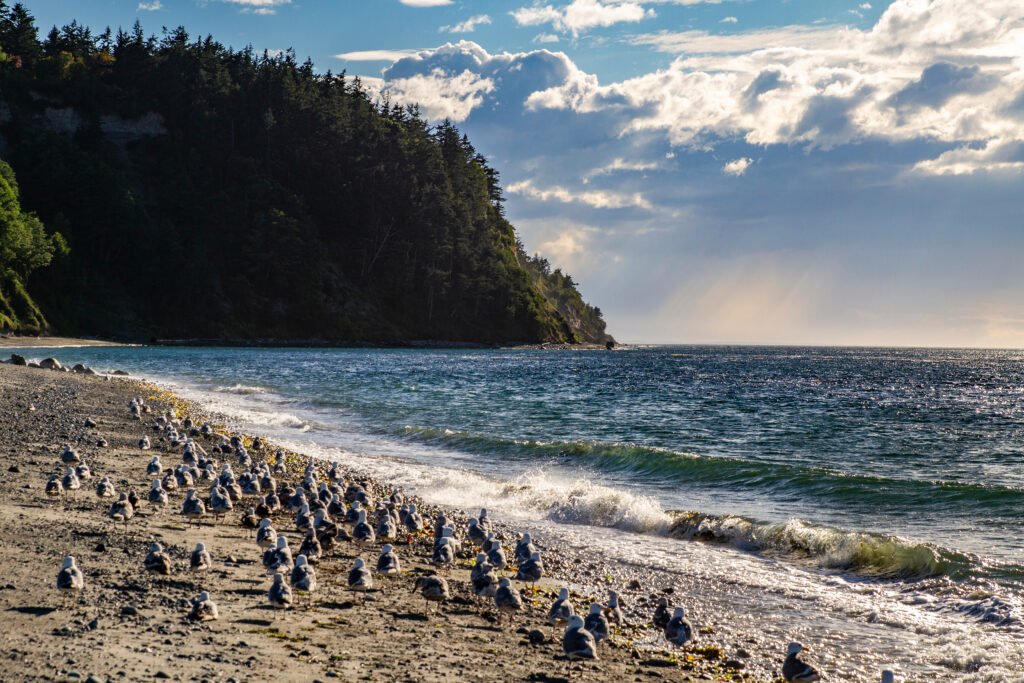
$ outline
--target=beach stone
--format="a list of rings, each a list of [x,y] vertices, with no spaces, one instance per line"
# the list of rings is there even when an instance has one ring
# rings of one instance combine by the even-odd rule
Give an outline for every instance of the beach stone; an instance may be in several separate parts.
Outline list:
[[[117,376],[129,376],[129,373],[123,370],[117,369],[119,370],[115,370],[110,374]]]
[[[10,363],[14,365],[23,366],[27,366],[27,361],[25,357],[18,354],[12,354],[10,359]]]
[[[635,579],[632,580],[627,583],[627,588],[631,590],[641,590],[641,585],[639,581]]]
[[[138,614],[137,608],[132,605],[124,605],[121,610],[122,615],[130,616],[134,616]]]
[[[42,367],[38,364],[33,362],[32,363],[28,363],[27,367],[32,368],[34,368],[38,369]]]
[[[727,659],[723,664],[724,668],[732,669],[736,670],[744,668],[745,664],[741,661],[733,658],[734,659]]]
[[[170,677],[171,676],[162,670],[161,670],[154,674],[154,678],[169,679]]]
[[[62,366],[58,360],[52,357],[48,357],[39,363],[39,367],[46,369],[61,370]]]
[[[88,627],[91,630],[96,630],[99,626],[99,622],[98,618],[94,618],[93,620],[89,622]]]
[[[92,674],[91,674],[86,678],[85,683],[104,683],[104,679],[102,679]]]
[[[86,428],[93,428],[97,426],[97,423],[91,418],[86,418],[83,423]]]
[[[543,643],[546,639],[545,634],[541,631],[537,629],[529,630],[528,636],[530,643],[535,645]]]
[[[8,472],[14,473],[18,473],[20,472],[20,468],[16,465],[12,465],[8,468]]]

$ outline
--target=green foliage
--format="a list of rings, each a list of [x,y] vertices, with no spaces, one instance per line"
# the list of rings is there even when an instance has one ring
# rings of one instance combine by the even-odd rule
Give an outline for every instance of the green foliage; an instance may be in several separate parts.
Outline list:
[[[517,244],[517,251],[520,262],[529,275],[531,282],[567,321],[570,326],[583,342],[602,344],[615,340],[606,331],[606,324],[599,308],[587,304],[582,298],[571,276],[556,268],[552,270],[549,261],[537,254],[531,257],[526,254],[521,244]]]
[[[96,36],[75,22],[54,30],[32,50],[16,46],[31,19],[5,9],[0,0],[0,48],[11,54],[34,54],[21,68],[0,69],[0,89],[13,117],[2,129],[21,185],[22,202],[58,233],[48,237],[33,214],[24,219],[6,264],[23,275],[55,261],[32,282],[32,291],[61,331],[139,337],[262,338],[399,341],[422,339],[495,342],[575,341],[582,338],[551,292],[570,301],[571,279],[556,286],[525,271],[514,229],[505,219],[497,173],[450,122],[429,126],[414,108],[372,102],[357,78],[314,73],[311,62],[298,63],[292,51],[276,56],[226,48],[209,37],[192,39],[181,27],[147,39],[140,25]],[[73,134],[46,123],[48,116],[71,109],[79,125]],[[121,131],[143,117],[161,122],[154,131],[111,133],[110,121],[120,121]]]

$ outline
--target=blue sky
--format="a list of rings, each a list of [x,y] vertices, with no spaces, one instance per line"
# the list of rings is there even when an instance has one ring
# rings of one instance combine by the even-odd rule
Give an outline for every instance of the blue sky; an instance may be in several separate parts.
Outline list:
[[[788,0],[536,0],[477,2],[434,0],[94,0],[39,0],[27,3],[43,29],[75,18],[94,27],[131,25],[138,17],[148,33],[183,24],[192,34],[210,34],[225,44],[275,50],[291,47],[319,69],[362,75],[369,89],[399,102],[418,102],[430,118],[453,118],[502,175],[509,215],[530,250],[541,252],[573,274],[587,299],[603,309],[613,334],[625,341],[987,346],[1024,347],[1024,175],[1024,4],[1017,0]]]

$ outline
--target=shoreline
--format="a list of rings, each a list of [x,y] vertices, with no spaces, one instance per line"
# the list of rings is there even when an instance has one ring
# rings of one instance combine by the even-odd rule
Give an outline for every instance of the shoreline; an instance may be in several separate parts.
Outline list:
[[[161,672],[182,680],[207,676],[211,661],[241,681],[273,669],[276,679],[307,680],[334,675],[346,680],[364,676],[371,680],[563,680],[567,677],[696,680],[758,679],[742,673],[743,663],[713,647],[670,656],[658,649],[632,645],[645,639],[644,631],[624,631],[602,646],[600,662],[568,665],[561,655],[560,632],[553,642],[544,616],[561,578],[579,586],[581,558],[576,549],[543,549],[550,577],[541,583],[542,593],[531,597],[516,626],[540,630],[550,638],[535,646],[516,629],[496,629],[491,607],[479,606],[467,588],[466,558],[450,577],[454,597],[433,617],[424,615],[422,599],[408,595],[414,576],[429,569],[430,540],[418,539],[410,545],[396,544],[408,573],[393,582],[401,586],[373,593],[370,603],[353,602],[338,585],[358,552],[342,543],[317,569],[321,585],[311,609],[265,610],[268,581],[259,565],[258,549],[238,525],[241,503],[223,521],[190,531],[176,512],[182,498],[180,490],[167,510],[155,512],[147,506],[122,530],[104,517],[110,501],[99,501],[91,491],[100,476],[110,476],[119,492],[133,485],[142,497],[149,488],[144,466],[154,452],[138,450],[137,442],[157,414],[173,407],[200,420],[212,418],[198,406],[141,380],[88,377],[4,365],[0,367],[0,416],[11,428],[0,436],[2,509],[2,567],[6,590],[0,590],[0,606],[12,624],[2,638],[5,651],[22,653],[21,662],[0,662],[0,679],[15,674],[42,680],[66,680],[93,674],[98,680],[155,676]],[[48,474],[61,471],[58,455],[67,441],[83,451],[94,475],[65,510],[63,501],[47,500],[41,489]],[[52,584],[62,556],[74,553],[86,577],[85,599],[70,610],[54,609],[60,599]],[[169,579],[150,579],[140,568],[145,549],[154,538],[162,541],[178,566]],[[199,627],[185,622],[183,603],[206,589],[220,607],[221,619]],[[180,568],[196,540],[204,540],[214,557],[214,569],[200,580]],[[127,402],[141,393],[155,410],[140,423],[130,420]],[[604,593],[596,584],[581,587],[577,612]],[[54,632],[63,651],[56,657],[36,639],[40,633]],[[273,523],[298,548],[300,539],[284,514]],[[370,491],[387,492],[387,483],[351,472]],[[166,468],[178,464],[178,452],[160,451]],[[94,430],[81,427],[86,416],[100,423]],[[626,595],[627,616],[639,621],[643,614],[634,613]],[[379,551],[378,544],[363,554],[369,563]],[[112,444],[103,450],[94,445],[100,435]],[[502,525],[506,545],[513,539],[511,527]],[[292,454],[290,478],[295,478],[298,456]],[[423,506],[425,520],[433,517],[435,506]],[[460,529],[466,513],[452,511]],[[398,651],[413,657],[380,656]],[[116,651],[116,669],[106,658]]]
[[[133,343],[99,339],[52,336],[9,336],[0,336],[0,348],[66,348],[70,347],[131,346],[138,345]]]

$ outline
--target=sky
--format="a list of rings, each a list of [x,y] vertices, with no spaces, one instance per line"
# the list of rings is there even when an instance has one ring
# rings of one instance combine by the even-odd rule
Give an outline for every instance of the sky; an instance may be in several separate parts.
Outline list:
[[[394,102],[418,104],[429,120],[454,120],[502,176],[507,213],[527,247],[573,275],[587,301],[602,308],[611,334],[626,342],[1024,347],[1024,2],[1014,0],[487,0],[30,0],[26,4],[44,30],[76,19],[93,27],[142,25],[148,34],[179,25],[238,48],[294,49],[300,60],[310,56],[318,70],[360,75],[369,91]]]

